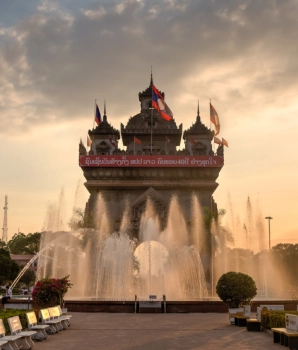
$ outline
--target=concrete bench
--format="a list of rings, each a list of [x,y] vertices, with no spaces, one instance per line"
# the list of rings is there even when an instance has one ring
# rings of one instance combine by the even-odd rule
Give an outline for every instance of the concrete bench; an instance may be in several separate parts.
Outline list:
[[[9,342],[5,341],[1,341],[0,339],[0,349],[4,349],[5,348],[1,346],[3,345],[3,346]]]
[[[63,329],[63,328],[60,321],[51,319],[48,309],[41,309],[40,312],[41,320],[43,325],[44,324],[49,325],[49,328],[45,329],[48,334],[54,334],[59,332],[59,330]]]
[[[66,317],[70,320],[72,316],[72,315],[67,314],[67,310],[69,309],[65,308],[62,309],[60,305],[59,305],[57,306],[60,313],[60,317]]]
[[[247,331],[261,331],[261,322],[256,319],[247,319],[246,322]]]
[[[243,307],[241,308],[230,308],[229,311],[229,320],[231,324],[235,324],[235,316],[242,316],[244,315],[244,311]]]
[[[31,338],[32,334],[33,335],[37,333],[34,331],[24,331],[22,330],[22,326],[20,321],[19,316],[16,316],[8,318],[8,322],[11,334],[12,335],[22,336],[18,340],[17,338],[16,342],[23,350],[30,349],[34,346],[34,343]]]
[[[31,337],[34,340],[39,340],[39,341],[47,339],[47,335],[48,337],[46,330],[47,329],[49,328],[49,325],[38,325],[38,324],[35,312],[33,311],[26,313],[27,324],[28,326],[29,331],[36,331],[36,334]]]
[[[5,329],[2,318],[1,320],[0,318],[0,341],[6,341],[7,343],[2,345],[2,349],[7,350],[18,350],[19,348],[19,347],[15,341],[21,338],[21,336],[5,336]]]
[[[275,343],[279,343],[282,345],[287,346],[291,349],[297,349],[298,347],[298,315],[286,314],[285,317],[286,328],[273,328],[271,329],[273,333],[273,342]]]
[[[60,312],[57,306],[56,307],[52,307],[48,308],[49,313],[50,315],[50,319],[52,320],[56,320],[60,322],[61,326],[61,328],[59,324],[60,330],[64,329],[65,331],[69,326],[68,319],[62,318],[60,316]]]
[[[67,315],[62,313],[62,309],[61,308],[60,305],[56,306],[57,310],[58,309],[59,318],[65,321],[68,327],[70,326],[70,320],[72,316],[73,315]],[[67,312],[67,309],[63,309],[66,310]]]
[[[284,346],[288,347],[291,349],[297,349],[298,347],[298,332],[296,331],[289,330],[285,328],[272,328],[273,336],[273,342],[275,343],[279,343]]]

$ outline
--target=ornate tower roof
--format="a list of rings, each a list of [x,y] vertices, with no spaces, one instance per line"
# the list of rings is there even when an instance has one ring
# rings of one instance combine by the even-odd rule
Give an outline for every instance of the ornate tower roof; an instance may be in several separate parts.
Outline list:
[[[152,98],[152,92],[153,78],[151,72],[150,85],[143,92],[139,92],[139,100],[141,103],[141,111],[129,119],[126,126],[121,123],[121,134],[124,146],[128,146],[133,140],[135,136],[141,140],[146,145],[151,144],[151,129],[153,134],[152,143],[162,142],[164,145],[165,136],[169,137],[173,145],[179,146],[180,144],[182,133],[182,124],[180,124],[178,128],[174,119],[170,121],[165,121],[156,110],[151,108]],[[165,94],[159,91],[164,98]]]
[[[148,99],[151,100],[152,98],[152,93],[153,77],[152,73],[151,71],[151,75],[149,87],[146,88],[143,92],[139,92],[139,100],[140,102],[144,100],[144,99]],[[161,94],[164,99],[165,97],[165,93],[158,90]]]
[[[196,121],[189,129],[184,131],[183,135],[183,139],[186,140],[187,138],[187,136],[206,136],[208,135],[210,140],[212,140],[213,139],[214,131],[211,130],[206,127],[201,121],[199,107],[199,103],[198,105],[198,109],[197,114]]]
[[[118,140],[120,139],[120,135],[119,131],[112,126],[107,120],[106,109],[106,104],[104,101],[104,113],[102,122],[93,129],[88,131],[88,133],[90,137],[92,136],[96,138],[96,135],[101,136],[112,136],[115,138],[114,139]]]

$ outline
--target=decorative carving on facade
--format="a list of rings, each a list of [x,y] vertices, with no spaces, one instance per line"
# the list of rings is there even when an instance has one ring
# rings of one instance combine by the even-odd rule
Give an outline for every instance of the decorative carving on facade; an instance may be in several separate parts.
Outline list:
[[[110,153],[111,146],[104,141],[96,145],[96,153],[99,154],[105,154],[109,155]]]
[[[132,219],[134,222],[137,228],[139,228],[139,223],[143,213],[145,212],[148,199],[150,199],[154,207],[155,211],[159,218],[160,222],[162,226],[162,228],[165,224],[167,216],[167,210],[168,204],[164,199],[156,190],[151,187],[137,198],[132,204],[132,212],[133,214]]]
[[[207,147],[207,146],[200,142],[199,141],[196,145],[192,145],[192,150],[193,155],[206,155]]]

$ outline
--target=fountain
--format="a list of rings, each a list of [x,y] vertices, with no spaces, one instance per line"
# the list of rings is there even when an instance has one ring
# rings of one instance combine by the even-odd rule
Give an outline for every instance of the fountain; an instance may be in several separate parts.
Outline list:
[[[191,238],[188,232],[186,223],[179,206],[178,198],[174,195],[171,201],[167,223],[165,229],[161,231],[159,220],[152,201],[148,196],[146,207],[141,219],[138,237],[132,239],[129,217],[129,203],[127,203],[122,219],[119,232],[109,232],[109,226],[108,214],[103,197],[99,194],[97,200],[97,221],[96,229],[83,229],[73,232],[60,231],[56,232],[45,232],[41,244],[42,254],[39,259],[38,268],[38,277],[53,276],[60,278],[68,274],[74,286],[69,293],[69,297],[103,300],[133,300],[135,295],[145,299],[152,294],[160,297],[165,294],[169,300],[185,300],[194,299],[201,300],[208,297],[207,285],[199,251],[199,237],[193,233]],[[200,217],[198,213],[201,209],[197,200],[193,216]],[[59,218],[53,219],[53,206],[50,211],[51,215],[51,222],[59,222]],[[198,233],[203,230],[201,221],[195,228]],[[49,244],[55,238],[55,244]],[[60,210],[56,209],[58,218]]]

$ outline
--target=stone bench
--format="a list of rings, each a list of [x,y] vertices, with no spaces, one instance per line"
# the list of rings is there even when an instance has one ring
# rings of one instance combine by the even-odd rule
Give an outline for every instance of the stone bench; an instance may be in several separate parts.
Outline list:
[[[30,349],[34,346],[34,342],[32,341],[31,336],[35,335],[37,333],[34,331],[24,331],[22,330],[22,326],[20,321],[19,316],[16,316],[8,318],[8,322],[11,334],[11,335],[20,336],[21,338],[16,340],[17,345],[23,349],[25,350]]]
[[[26,313],[26,315],[27,323],[29,331],[34,331],[37,333],[31,337],[34,340],[39,340],[39,341],[47,339],[47,334],[46,329],[47,329],[51,326],[47,325],[43,324],[44,325],[39,325],[37,321],[36,315],[34,311],[33,311]]]
[[[298,332],[296,331],[289,330],[286,328],[272,328],[273,336],[273,342],[275,343],[279,343],[284,346],[288,347],[291,349],[297,349],[298,347]]]
[[[21,338],[22,337],[18,335],[14,336],[6,336],[5,333],[5,329],[2,318],[1,320],[0,318],[0,341],[6,341],[7,343],[2,345],[2,349],[7,350],[18,350],[19,348],[19,347],[16,342],[17,340]]]
[[[286,328],[273,328],[271,329],[273,333],[273,342],[276,343],[280,343],[280,344],[288,347],[291,349],[298,349],[298,315],[286,314],[285,317]]]
[[[235,324],[235,317],[238,316],[242,316],[244,315],[244,311],[243,307],[241,308],[230,308],[229,311],[229,320],[231,324]]]
[[[56,307],[52,307],[48,308],[49,313],[50,317],[50,320],[55,320],[59,321],[62,327],[60,330],[64,329],[65,330],[70,326],[69,317],[65,316],[61,316],[60,311],[58,307],[59,306],[54,306]]]
[[[42,323],[42,324],[49,325],[49,328],[45,331],[49,334],[53,334],[58,333],[61,329],[62,331],[63,327],[60,321],[56,319],[51,319],[51,317],[48,309],[41,309],[40,311],[40,315]]]
[[[247,331],[261,331],[261,322],[256,319],[247,319],[246,322]]]
[[[60,318],[61,319],[65,320],[69,328],[70,324],[70,320],[72,317],[72,315],[67,315],[67,308],[64,308],[62,309],[59,304],[57,307],[59,316]]]
[[[1,341],[0,339],[0,349],[5,349],[4,346],[4,345],[8,343],[8,341]],[[2,346],[3,346],[3,347],[2,348]]]

